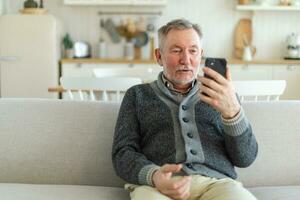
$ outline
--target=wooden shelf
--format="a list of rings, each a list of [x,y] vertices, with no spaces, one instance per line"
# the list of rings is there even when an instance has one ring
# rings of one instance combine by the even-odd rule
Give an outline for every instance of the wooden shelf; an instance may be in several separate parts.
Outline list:
[[[80,64],[93,64],[102,63],[121,64],[157,64],[156,60],[147,60],[143,59],[135,60],[118,59],[114,59],[110,58],[110,59],[90,58],[86,58],[84,59],[64,59],[60,60],[61,64],[71,63]],[[231,59],[227,59],[229,64],[281,64],[296,65],[300,65],[300,60],[294,60],[274,59],[262,60],[244,61],[239,59],[229,58]]]
[[[228,59],[228,63],[231,64],[262,64],[260,65],[267,64],[265,65],[269,64],[278,65],[282,64],[289,65],[299,65],[300,67],[300,60],[293,60],[277,59],[261,60],[243,61],[245,60],[235,59]]]
[[[283,6],[277,5],[279,6],[265,5],[237,5],[236,8],[236,10],[243,11],[300,11],[300,6]]]
[[[46,14],[48,11],[46,9],[40,8],[25,8],[21,10],[20,9],[20,13],[25,14]]]

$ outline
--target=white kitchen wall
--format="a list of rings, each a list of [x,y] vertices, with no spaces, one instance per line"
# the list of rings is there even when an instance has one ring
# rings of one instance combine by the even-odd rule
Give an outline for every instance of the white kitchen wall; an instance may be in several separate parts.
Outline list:
[[[204,35],[204,44],[205,54],[211,56],[228,57],[232,57],[233,53],[233,45],[234,29],[239,19],[245,17],[253,19],[253,43],[257,48],[257,52],[256,59],[260,59],[279,58],[283,57],[284,43],[287,35],[293,32],[300,33],[300,11],[265,11],[263,12],[235,11],[235,0],[169,0],[167,6],[164,10],[162,16],[158,16],[155,22],[158,27],[171,19],[178,18],[186,18],[201,25]],[[73,7],[63,5],[62,0],[45,0],[44,3],[49,12],[62,20],[65,26],[66,31],[68,31],[75,40],[84,40],[90,42],[93,48],[93,55],[96,55],[96,45],[99,39],[100,30],[99,23],[100,17],[109,17],[107,16],[99,16],[97,12],[103,8],[99,7]],[[8,13],[17,13],[22,7],[24,0],[11,0]],[[109,53],[110,57],[119,57],[122,53],[122,49],[119,45],[110,44]],[[120,19],[120,16],[115,16],[114,19],[117,23]],[[108,35],[105,38],[109,40]]]
[[[254,40],[253,42],[256,46],[258,50],[257,58],[276,58],[283,57],[285,45],[286,37],[293,32],[300,34],[300,11],[279,12],[277,11],[270,12],[256,12],[253,18]]]

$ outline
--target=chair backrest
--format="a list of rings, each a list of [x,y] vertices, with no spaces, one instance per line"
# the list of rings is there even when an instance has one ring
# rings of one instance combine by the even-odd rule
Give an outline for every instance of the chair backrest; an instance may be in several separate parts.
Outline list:
[[[144,81],[142,82],[149,82],[153,80],[156,80],[158,75],[161,70],[160,68],[151,67],[145,68],[140,67],[142,68],[134,67],[136,68],[97,68],[93,69],[93,75],[96,77],[131,77],[140,78]]]
[[[126,91],[129,87],[142,83],[141,78],[121,77],[105,77],[101,78],[89,77],[61,77],[60,82],[61,86],[66,90],[71,100],[75,100],[75,93],[78,93],[80,100],[89,100],[96,101],[94,100],[109,101],[122,101],[122,96]],[[114,95],[109,96],[109,94],[115,94],[116,98],[113,100]]]
[[[242,101],[256,101],[263,100],[268,101],[275,100],[279,100],[279,96],[282,95],[286,87],[286,81],[284,80],[253,80],[249,81],[233,81],[236,91]]]

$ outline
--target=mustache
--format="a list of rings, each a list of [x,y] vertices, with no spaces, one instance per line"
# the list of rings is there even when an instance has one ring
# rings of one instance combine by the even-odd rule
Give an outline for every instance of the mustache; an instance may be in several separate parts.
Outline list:
[[[192,72],[193,68],[192,67],[186,66],[177,66],[176,69],[177,71],[182,70],[191,70]]]

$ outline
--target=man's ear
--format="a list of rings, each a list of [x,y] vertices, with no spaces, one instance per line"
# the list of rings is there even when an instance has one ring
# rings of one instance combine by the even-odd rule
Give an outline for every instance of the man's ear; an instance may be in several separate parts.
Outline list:
[[[155,51],[155,55],[157,62],[160,66],[163,66],[161,55],[160,49],[158,48],[156,48]]]
[[[201,56],[202,58],[204,54],[204,50],[202,49],[201,49]]]

